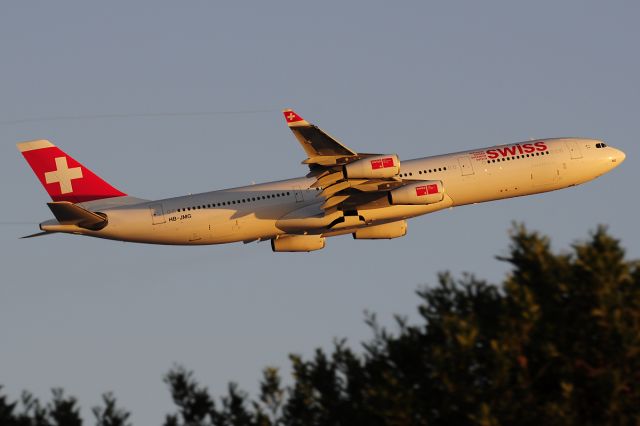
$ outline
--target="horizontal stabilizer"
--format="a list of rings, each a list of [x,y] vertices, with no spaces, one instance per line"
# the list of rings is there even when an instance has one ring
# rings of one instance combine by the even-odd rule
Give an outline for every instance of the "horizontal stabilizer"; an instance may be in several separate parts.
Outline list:
[[[105,214],[89,211],[70,202],[64,201],[59,202],[53,202],[47,203],[53,214],[60,224],[67,225],[75,225],[82,228],[93,230],[98,230],[104,228],[107,224],[107,218]]]
[[[36,233],[20,237],[20,239],[24,239],[38,237],[46,235],[49,235],[55,232],[44,231],[42,232]]]

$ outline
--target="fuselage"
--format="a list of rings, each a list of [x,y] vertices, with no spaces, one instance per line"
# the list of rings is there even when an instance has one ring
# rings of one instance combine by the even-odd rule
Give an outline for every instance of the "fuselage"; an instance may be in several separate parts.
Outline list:
[[[553,191],[587,182],[611,170],[624,161],[624,153],[595,139],[559,138],[524,142],[402,161],[400,173],[397,178],[406,181],[442,180],[445,194],[441,202],[424,205],[391,205],[383,198],[358,207],[358,221],[342,221],[336,225],[336,219],[345,215],[342,211],[327,212],[321,208],[324,199],[321,188],[312,188],[316,178],[298,178],[151,201],[111,207],[108,200],[80,204],[91,211],[98,211],[106,215],[108,223],[103,229],[97,230],[60,228],[54,220],[40,224],[43,230],[69,232],[103,238],[143,243],[189,245],[214,244],[272,239],[284,234],[295,235],[320,235],[329,236],[350,233],[360,228],[399,221],[451,207]]]

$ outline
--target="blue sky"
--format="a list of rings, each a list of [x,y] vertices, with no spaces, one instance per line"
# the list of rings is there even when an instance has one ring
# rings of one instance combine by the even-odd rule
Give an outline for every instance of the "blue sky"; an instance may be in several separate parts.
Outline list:
[[[161,377],[175,361],[195,370],[197,377],[219,395],[231,379],[253,393],[264,365],[287,367],[287,353],[310,354],[316,346],[329,347],[334,337],[346,337],[354,347],[371,335],[363,322],[363,310],[377,312],[383,324],[391,325],[393,312],[415,317],[417,287],[435,282],[437,271],[470,272],[498,283],[508,270],[493,257],[506,252],[510,223],[517,220],[554,237],[554,247],[564,249],[602,222],[625,244],[630,257],[640,258],[637,193],[640,116],[640,29],[637,24],[640,8],[636,2],[406,2],[236,3],[146,1],[97,3],[77,2],[6,3],[0,6],[0,132],[2,144],[0,189],[4,200],[0,220],[0,342],[0,382],[14,397],[26,388],[47,399],[49,387],[61,386],[80,399],[87,417],[103,391],[113,390],[136,424],[158,424],[172,405]],[[129,244],[62,235],[29,240],[17,238],[35,231],[37,222],[49,218],[48,198],[15,148],[15,142],[47,137],[118,188],[143,198],[157,198],[304,175],[303,154],[278,111],[289,106],[357,151],[396,152],[405,159],[540,137],[577,136],[601,138],[626,152],[628,160],[614,172],[586,185],[554,193],[459,208],[411,220],[407,237],[390,241],[354,241],[349,237],[330,238],[324,250],[309,254],[272,254],[268,243],[196,247],[163,247]],[[144,117],[139,114],[259,110],[263,113]],[[123,118],[87,118],[18,122],[34,118],[94,116],[102,114],[131,114]]]

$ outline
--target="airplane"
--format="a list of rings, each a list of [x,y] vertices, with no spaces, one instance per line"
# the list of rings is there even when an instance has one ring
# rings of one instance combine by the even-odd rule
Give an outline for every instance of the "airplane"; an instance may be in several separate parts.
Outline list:
[[[41,232],[23,238],[59,233],[67,233],[130,242],[173,245],[201,245],[239,242],[270,241],[273,252],[308,252],[324,248],[327,237],[350,234],[357,240],[394,239],[407,234],[407,219],[453,207],[547,192],[574,186],[595,179],[620,165],[625,159],[625,153],[597,139],[575,138],[555,138],[534,140],[402,161],[397,154],[360,153],[349,148],[290,109],[282,111],[288,126],[307,155],[303,162],[310,170],[304,177],[157,200],[147,200],[130,196],[111,185],[49,141],[39,140],[17,143],[18,148],[52,199],[47,205],[55,218],[39,224]]]

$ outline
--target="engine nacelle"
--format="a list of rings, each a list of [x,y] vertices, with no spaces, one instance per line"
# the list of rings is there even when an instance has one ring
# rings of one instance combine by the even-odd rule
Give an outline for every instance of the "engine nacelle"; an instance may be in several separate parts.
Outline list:
[[[356,230],[352,235],[354,239],[391,239],[404,236],[407,232],[407,224],[406,220],[398,221],[380,225],[376,225]]]
[[[422,181],[406,185],[388,192],[388,197],[390,205],[423,205],[435,203],[442,201],[444,197],[444,187],[442,181],[430,180],[432,181]]]
[[[325,238],[320,235],[286,235],[271,239],[271,247],[274,252],[308,252],[318,250],[324,248],[325,244]]]
[[[345,179],[354,178],[374,179],[379,178],[388,178],[398,175],[400,168],[400,162],[396,154],[390,154],[388,155],[382,155],[364,158],[345,165],[343,168],[343,172]]]

